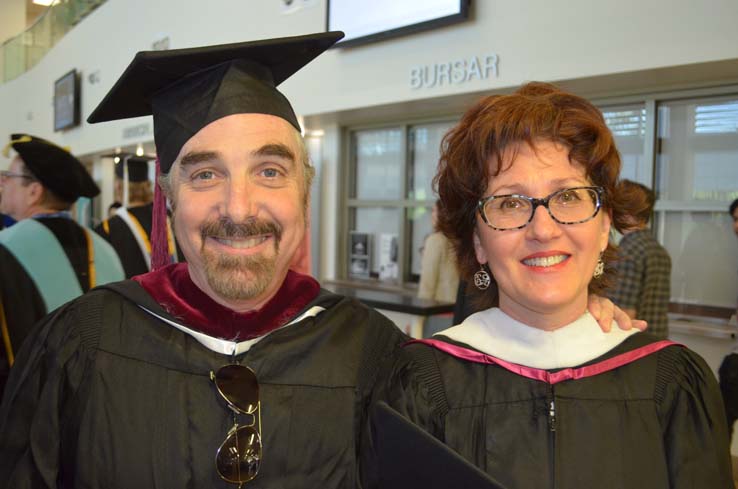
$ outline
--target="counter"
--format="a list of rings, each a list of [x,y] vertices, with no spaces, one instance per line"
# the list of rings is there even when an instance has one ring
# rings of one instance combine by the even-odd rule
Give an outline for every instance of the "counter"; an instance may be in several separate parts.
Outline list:
[[[438,302],[433,300],[420,299],[414,296],[397,292],[368,289],[343,283],[339,284],[331,282],[321,284],[325,289],[338,294],[353,298],[385,315],[407,334],[415,338],[421,338],[429,335],[438,330],[451,326],[454,304]]]

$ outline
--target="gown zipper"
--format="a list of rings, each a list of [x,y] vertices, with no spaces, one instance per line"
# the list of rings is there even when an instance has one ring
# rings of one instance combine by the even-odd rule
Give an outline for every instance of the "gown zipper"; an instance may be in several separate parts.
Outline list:
[[[555,433],[556,429],[556,424],[555,401],[552,399],[550,399],[549,404],[548,416],[549,426],[550,431]]]
[[[547,400],[548,416],[548,423],[550,439],[552,485],[551,487],[555,488],[558,486],[556,476],[556,466],[557,462],[556,455],[556,432],[557,424],[555,398],[553,386],[550,386],[550,392]]]

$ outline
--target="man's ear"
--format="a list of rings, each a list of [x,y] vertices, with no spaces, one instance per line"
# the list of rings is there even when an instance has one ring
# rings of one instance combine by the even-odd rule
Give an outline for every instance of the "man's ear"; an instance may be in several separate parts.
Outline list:
[[[29,207],[34,206],[40,204],[44,200],[45,192],[49,191],[39,182],[36,181],[29,183],[27,191],[28,203]]]

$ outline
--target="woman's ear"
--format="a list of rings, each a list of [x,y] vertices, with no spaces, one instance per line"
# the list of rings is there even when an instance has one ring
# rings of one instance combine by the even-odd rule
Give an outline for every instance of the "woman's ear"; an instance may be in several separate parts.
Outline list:
[[[480,264],[484,264],[488,262],[486,251],[483,246],[481,242],[481,238],[479,236],[477,229],[473,230],[473,242],[475,253],[477,260]]]
[[[600,249],[602,253],[608,246],[611,228],[612,218],[612,211],[608,210],[607,212],[603,214],[603,217],[601,225],[602,227],[600,243]]]

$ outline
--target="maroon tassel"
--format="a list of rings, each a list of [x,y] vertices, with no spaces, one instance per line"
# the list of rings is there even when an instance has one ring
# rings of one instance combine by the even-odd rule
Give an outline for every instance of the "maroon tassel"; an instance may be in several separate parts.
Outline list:
[[[154,201],[152,221],[152,229],[151,244],[152,248],[151,259],[151,272],[170,264],[171,259],[168,248],[166,199],[159,185],[158,178],[160,174],[161,170],[159,158],[157,156],[156,163],[156,171],[157,179],[154,191]]]

